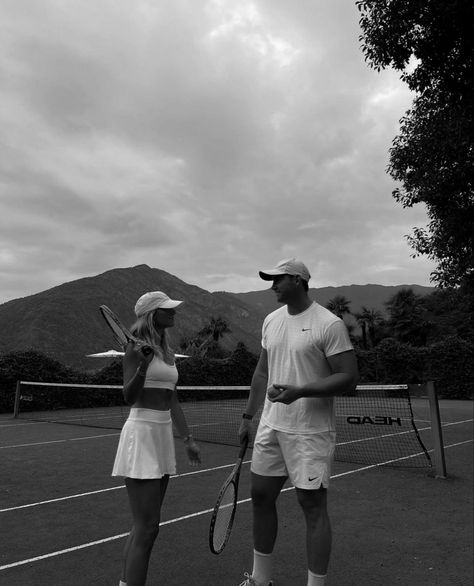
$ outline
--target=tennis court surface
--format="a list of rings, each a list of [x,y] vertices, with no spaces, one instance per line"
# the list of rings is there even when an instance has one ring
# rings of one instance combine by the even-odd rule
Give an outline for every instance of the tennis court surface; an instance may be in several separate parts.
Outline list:
[[[383,457],[384,444],[390,437],[417,436],[400,415],[400,423],[387,409],[368,414],[367,407],[345,403],[338,416],[359,430],[358,440],[350,439],[341,432],[330,492],[330,509],[333,525],[334,540],[328,585],[470,585],[473,581],[473,498],[473,403],[468,401],[439,401],[447,474],[445,479],[438,478],[421,446],[432,456],[430,408],[426,399],[418,396],[411,401],[419,439],[406,449],[413,451],[396,457],[389,446]],[[0,416],[0,456],[3,466],[0,487],[0,585],[118,585],[121,553],[131,522],[125,490],[120,480],[109,477],[120,430],[114,428],[51,422],[37,418],[14,419],[9,415]],[[208,550],[209,518],[219,489],[234,463],[238,452],[237,446],[201,440],[203,463],[198,470],[187,467],[181,442],[177,439],[178,475],[171,479],[163,511],[160,533],[151,560],[148,583],[176,586],[237,586],[243,579],[243,572],[251,570],[252,552],[249,489],[249,451],[242,471],[236,520],[228,546],[218,557]],[[275,586],[306,586],[306,567],[303,521],[293,490],[288,486],[279,499],[280,527],[275,553]],[[382,447],[382,455],[372,456],[372,464],[363,460],[375,442]],[[187,406],[191,414],[199,408],[191,403]],[[350,449],[354,456],[343,455]],[[215,418],[219,408],[213,406]]]

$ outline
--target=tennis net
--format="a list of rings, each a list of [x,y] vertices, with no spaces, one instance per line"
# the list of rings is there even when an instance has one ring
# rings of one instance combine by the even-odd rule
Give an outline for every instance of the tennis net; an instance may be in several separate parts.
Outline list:
[[[352,395],[335,397],[337,434],[336,460],[362,464],[419,467],[431,467],[430,448],[431,433],[430,414],[426,399],[412,396],[409,385],[359,385]],[[121,385],[109,386],[18,381],[15,400],[14,417],[30,420],[116,429],[121,428],[129,413],[129,407],[124,403]],[[198,441],[238,445],[238,430],[250,387],[197,386],[189,387],[178,387],[178,394],[190,428]],[[256,429],[259,417],[258,413],[253,423]]]

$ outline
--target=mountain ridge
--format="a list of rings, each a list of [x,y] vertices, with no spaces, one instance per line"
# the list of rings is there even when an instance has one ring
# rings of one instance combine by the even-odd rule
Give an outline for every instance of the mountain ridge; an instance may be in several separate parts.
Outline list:
[[[243,293],[219,292],[210,292],[195,285],[189,284],[168,272],[142,264],[132,267],[111,269],[99,274],[64,283],[39,293],[8,301],[0,305],[0,327],[3,335],[0,339],[0,351],[5,353],[29,349],[41,351],[67,365],[84,370],[95,370],[108,364],[106,359],[90,359],[86,355],[117,347],[97,308],[103,304],[110,306],[127,326],[134,321],[133,307],[137,298],[148,290],[163,290],[172,297],[185,300],[177,316],[176,325],[171,331],[171,340],[176,348],[183,338],[195,334],[206,325],[212,317],[222,317],[230,326],[231,332],[224,335],[221,343],[225,349],[232,350],[240,340],[254,353],[259,353],[261,326],[265,315],[279,306],[270,288]],[[361,304],[384,311],[383,303],[398,290],[408,286],[358,285],[349,285],[338,287],[310,288],[310,297],[323,305],[336,294],[346,296],[351,302],[351,311],[359,312]],[[430,293],[434,288],[411,285],[417,294]]]

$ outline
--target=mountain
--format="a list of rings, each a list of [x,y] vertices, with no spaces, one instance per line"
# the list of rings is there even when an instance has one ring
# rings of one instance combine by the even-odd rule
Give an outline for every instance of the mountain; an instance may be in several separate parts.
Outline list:
[[[350,309],[352,313],[356,313],[360,312],[362,306],[379,310],[385,315],[386,313],[385,302],[403,288],[411,288],[415,294],[422,296],[426,295],[432,292],[435,288],[417,285],[409,285],[387,286],[372,284],[365,285],[354,285],[334,287],[310,288],[309,295],[312,299],[324,306],[333,298],[337,295],[346,297],[350,302]],[[237,293],[233,294],[239,299],[252,306],[255,306],[265,314],[277,308],[279,304],[275,300],[275,296],[270,288],[265,290],[243,293]]]
[[[374,284],[354,285],[334,287],[310,288],[308,293],[312,299],[325,307],[329,300],[338,295],[343,296],[350,301],[349,308],[353,314],[361,312],[362,306],[380,311],[385,318],[387,314],[385,304],[390,298],[403,288],[411,288],[415,294],[423,296],[432,292],[435,288],[417,285],[384,286]],[[276,302],[274,293],[269,288],[265,290],[242,293],[219,293],[222,299],[236,298],[253,307],[264,315],[276,309],[280,305]],[[343,320],[354,327],[353,333],[360,336],[360,329],[353,315],[346,315]]]
[[[10,301],[0,305],[0,352],[9,352],[30,349],[41,351],[67,365],[84,370],[95,370],[108,364],[107,359],[87,358],[86,355],[117,347],[99,311],[99,305],[109,305],[127,326],[134,321],[133,306],[138,297],[147,291],[163,290],[173,298],[185,300],[178,313],[175,326],[170,332],[172,342],[176,348],[184,336],[194,334],[206,325],[212,317],[222,317],[229,324],[231,332],[224,335],[221,344],[228,350],[234,349],[238,341],[243,341],[251,352],[259,353],[261,324],[266,314],[278,306],[270,289],[245,293],[209,292],[196,286],[188,284],[165,271],[144,265],[114,269],[98,275],[73,281],[31,296]],[[378,285],[331,287],[310,290],[310,296],[324,306],[334,295],[345,295],[351,302],[351,310],[355,312],[363,305],[383,310],[385,301],[403,287],[386,287]],[[410,285],[419,294],[428,294],[433,288]]]
[[[230,324],[232,332],[224,336],[222,345],[229,349],[234,348],[238,341],[243,341],[251,351],[258,352],[259,333],[263,317],[259,311],[237,298],[229,300],[224,299],[196,286],[188,284],[167,272],[144,265],[134,267],[114,269],[93,277],[89,277],[66,283],[35,295],[10,301],[0,305],[0,352],[7,352],[29,349],[39,350],[68,365],[85,370],[94,370],[105,365],[107,359],[87,358],[86,355],[117,347],[109,330],[99,311],[99,305],[108,305],[120,318],[124,324],[130,325],[134,320],[133,307],[138,297],[147,291],[162,290],[174,298],[187,301],[180,308],[175,327],[170,331],[172,344],[176,347],[183,336],[194,334],[206,325],[212,317],[222,317]]]

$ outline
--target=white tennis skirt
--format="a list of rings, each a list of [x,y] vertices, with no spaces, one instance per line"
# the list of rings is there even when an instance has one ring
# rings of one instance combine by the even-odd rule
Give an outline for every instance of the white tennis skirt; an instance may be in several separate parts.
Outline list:
[[[175,449],[171,416],[169,410],[164,411],[142,408],[132,408],[128,418],[122,429],[113,468],[112,475],[140,479],[154,479],[169,475],[176,474],[176,464]]]

